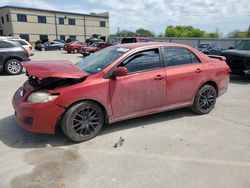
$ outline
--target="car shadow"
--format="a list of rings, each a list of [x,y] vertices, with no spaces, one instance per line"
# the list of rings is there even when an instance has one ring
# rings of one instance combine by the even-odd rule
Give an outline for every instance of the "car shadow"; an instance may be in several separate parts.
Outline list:
[[[16,121],[15,116],[11,115],[0,120],[0,141],[9,147],[14,148],[18,148],[22,149],[29,148],[57,147],[62,146],[72,145],[76,144],[67,138],[63,133],[60,128],[56,130],[56,134],[52,135],[44,134],[32,133],[27,131],[20,127]],[[190,109],[185,108],[183,109],[160,113],[143,117],[127,120],[119,122],[104,126],[101,132],[98,136],[103,136],[107,134],[112,134],[113,132],[139,127],[153,126],[154,123],[163,122],[167,122],[167,121],[183,117],[192,116],[196,116]]]
[[[8,74],[5,72],[0,72],[0,76],[6,76],[8,77],[11,76],[9,77],[21,75],[26,73],[24,70],[23,72],[17,75],[12,75]]]
[[[239,84],[247,85],[250,84],[250,75],[249,77],[245,77],[238,75],[230,75],[230,83]]]

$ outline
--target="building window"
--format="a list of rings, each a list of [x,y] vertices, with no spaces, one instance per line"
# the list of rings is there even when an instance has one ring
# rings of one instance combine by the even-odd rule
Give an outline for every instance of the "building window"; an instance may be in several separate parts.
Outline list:
[[[4,23],[4,17],[1,17],[1,21],[3,25]]]
[[[20,22],[27,22],[27,15],[23,14],[17,14],[17,21]]]
[[[64,18],[62,17],[59,18],[59,23],[60,25],[64,25]]]
[[[69,18],[68,20],[68,24],[71,25],[75,25],[75,19]]]
[[[69,38],[72,39],[76,39],[76,35],[70,35]]]
[[[6,14],[6,19],[8,23],[9,21],[9,16],[10,15]]]
[[[29,39],[29,35],[27,34],[20,34],[19,37],[26,40],[27,41],[31,40]]]
[[[60,40],[66,41],[65,40],[65,35],[60,35]]]
[[[48,40],[48,35],[41,35],[39,36],[41,41],[45,41]]]
[[[46,16],[37,16],[38,20],[38,23],[47,23],[46,20]]]
[[[100,21],[100,27],[106,27],[106,22],[104,21]]]

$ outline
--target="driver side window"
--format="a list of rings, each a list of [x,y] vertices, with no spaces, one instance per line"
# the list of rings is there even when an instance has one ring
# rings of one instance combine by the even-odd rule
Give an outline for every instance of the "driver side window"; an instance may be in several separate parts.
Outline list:
[[[160,65],[160,61],[159,50],[157,49],[152,49],[148,50],[145,50],[134,54],[128,58],[119,65],[120,67],[122,66],[127,68],[129,74],[130,73],[139,72],[148,70],[157,69],[161,67]]]

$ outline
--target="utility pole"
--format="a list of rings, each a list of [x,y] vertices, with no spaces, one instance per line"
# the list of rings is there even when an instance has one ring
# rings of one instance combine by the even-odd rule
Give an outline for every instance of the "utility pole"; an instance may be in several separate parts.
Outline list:
[[[120,36],[120,29],[121,28],[117,27],[117,34],[119,38]]]
[[[247,32],[247,37],[250,37],[250,25],[249,23],[248,34]]]

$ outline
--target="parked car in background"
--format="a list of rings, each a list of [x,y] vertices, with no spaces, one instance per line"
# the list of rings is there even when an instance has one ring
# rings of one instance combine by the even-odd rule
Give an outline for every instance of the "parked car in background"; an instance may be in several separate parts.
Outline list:
[[[0,71],[5,71],[7,74],[16,75],[21,73],[23,68],[22,64],[19,62],[24,61],[28,61],[29,59],[29,52],[25,49],[18,43],[13,41],[7,40],[0,40]]]
[[[124,37],[126,38],[122,38],[121,43],[121,44],[130,43],[146,42],[154,42],[154,40],[150,38],[140,37]]]
[[[196,46],[196,50],[197,49],[203,53],[209,55],[221,55],[221,53],[223,49],[221,45],[216,43],[208,42],[203,42],[205,43],[200,43]]]
[[[235,49],[231,49],[223,51],[222,50],[222,55],[226,57],[226,61],[230,68],[231,72],[231,73],[240,75],[245,76],[250,76],[250,40],[244,40],[240,42],[236,45]]]
[[[29,56],[33,56],[34,54],[33,48],[31,44],[30,43],[23,39],[11,39],[9,40],[17,42],[21,45],[29,52]]]
[[[80,52],[83,56],[86,56],[90,54],[90,53],[94,53],[109,46],[111,46],[111,44],[103,42],[96,42],[98,43],[93,43],[92,45],[84,47],[81,47]]]
[[[63,43],[56,41],[51,41],[53,42],[48,42],[39,44],[35,46],[35,49],[41,51],[57,50],[63,50],[64,48],[64,43]]]
[[[65,134],[71,139],[76,142],[86,141],[95,137],[101,130],[105,123],[113,123],[123,120],[184,107],[190,107],[195,113],[202,114],[207,114],[214,108],[217,98],[227,91],[229,80],[229,68],[223,57],[215,56],[211,58],[189,46],[171,43],[135,43],[112,46],[108,47],[80,60],[76,65],[68,61],[44,61],[32,63],[25,63],[28,79],[21,88],[16,91],[13,98],[13,106],[15,110],[18,123],[24,128],[33,132],[48,133],[52,134],[55,133],[56,125],[60,126]]]
[[[65,43],[65,41],[60,39],[54,39],[56,40],[52,40],[58,42]]]
[[[88,45],[91,45],[95,43],[104,42],[104,40],[99,38],[92,38],[88,40]]]
[[[77,41],[79,41],[75,38],[69,38],[64,42],[69,43]]]
[[[66,53],[78,53],[80,52],[80,48],[82,47],[86,47],[87,45],[86,43],[77,41],[72,42],[67,44],[65,44],[64,49],[64,50],[68,52]]]

